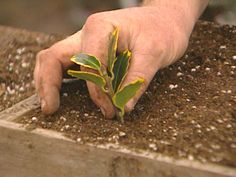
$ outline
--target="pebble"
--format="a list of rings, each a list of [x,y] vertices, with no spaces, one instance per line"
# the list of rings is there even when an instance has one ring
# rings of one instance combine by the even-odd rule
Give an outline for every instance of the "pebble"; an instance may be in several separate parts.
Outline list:
[[[63,97],[67,97],[68,95],[69,94],[65,92],[64,94],[63,92]]]
[[[210,68],[206,67],[208,68],[205,68],[206,71],[210,71]]]
[[[217,72],[217,76],[221,76],[222,75],[221,72]]]
[[[38,118],[37,117],[33,117],[30,119],[34,122],[38,121]]]
[[[216,130],[216,127],[212,126],[210,126],[211,131],[212,130]]]
[[[119,133],[120,138],[121,137],[127,136],[126,135],[126,133],[121,131]]]
[[[59,119],[65,122],[67,119],[65,117],[61,116]]]
[[[7,92],[11,95],[15,94],[15,90],[10,88],[8,85],[7,90]]]
[[[25,90],[25,89],[22,85],[19,89],[20,92],[24,92]]]
[[[221,44],[220,49],[226,49],[226,45],[222,45]]]
[[[219,123],[223,123],[223,120],[219,119],[215,120]]]
[[[194,160],[194,159],[193,155],[189,154],[188,156],[188,160],[192,160],[190,161]]]
[[[22,68],[25,68],[29,67],[30,63],[23,62],[22,65],[21,63]]]
[[[157,149],[157,148],[156,144],[152,143],[150,145],[149,143],[149,148],[153,149],[155,152]]]
[[[236,60],[236,55],[235,55],[231,58],[234,60]]]
[[[177,88],[179,86],[176,84],[170,84],[169,87],[171,90]]]
[[[70,125],[65,125],[65,129],[68,130],[70,129]]]
[[[88,113],[84,113],[84,116],[87,117],[90,115]]]
[[[220,145],[214,144],[212,144],[210,145],[212,149],[219,150],[221,148]]]
[[[81,138],[77,138],[76,140],[77,142],[81,142],[82,139]]]
[[[231,144],[230,146],[231,148],[235,148],[236,150],[236,144]]]
[[[183,76],[184,74],[180,72],[178,72],[177,75],[177,77]]]
[[[202,145],[201,143],[198,143],[193,146],[197,149],[203,146]]]
[[[236,66],[231,66],[232,69],[236,69]]]
[[[226,127],[227,128],[232,128],[232,125],[231,124],[227,124]]]
[[[191,72],[196,72],[196,70],[197,69],[193,68],[192,67]]]

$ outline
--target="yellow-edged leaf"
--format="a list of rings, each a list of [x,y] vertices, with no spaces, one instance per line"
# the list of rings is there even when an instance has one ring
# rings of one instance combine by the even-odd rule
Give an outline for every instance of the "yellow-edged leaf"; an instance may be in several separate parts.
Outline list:
[[[67,73],[72,76],[77,78],[80,79],[92,82],[103,89],[105,92],[105,87],[106,83],[105,79],[99,75],[94,73],[81,71],[68,70]]]
[[[114,105],[121,111],[120,114],[121,118],[123,117],[124,113],[124,108],[126,104],[130,99],[134,97],[136,93],[140,88],[142,84],[144,81],[145,80],[140,78],[130,83],[121,89],[113,96],[112,100]]]
[[[111,34],[109,42],[108,53],[108,64],[107,68],[109,73],[112,74],[112,66],[116,57],[117,46],[118,44],[119,29],[116,27],[114,31]]]
[[[101,66],[101,62],[95,57],[91,55],[80,53],[82,54],[74,55],[71,59],[71,61],[79,65],[83,65],[82,66],[97,70],[100,70]]]
[[[113,76],[112,84],[114,92],[116,92],[120,87],[127,73],[131,56],[131,52],[127,50],[125,51],[118,56],[114,63],[113,69],[113,73],[114,77]]]

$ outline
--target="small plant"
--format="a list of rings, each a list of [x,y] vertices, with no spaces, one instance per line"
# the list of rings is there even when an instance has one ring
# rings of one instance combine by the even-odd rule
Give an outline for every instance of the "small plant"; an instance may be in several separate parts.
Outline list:
[[[97,58],[93,56],[86,54],[79,54],[72,57],[71,61],[86,68],[92,69],[96,72],[77,71],[73,70],[68,70],[68,74],[79,79],[81,79],[92,82],[101,88],[103,92],[108,95],[115,108],[116,112],[116,117],[120,119],[121,122],[124,122],[124,108],[127,102],[134,96],[141,86],[145,79],[140,78],[122,87],[121,86],[125,78],[128,71],[129,66],[131,57],[131,52],[128,50],[126,50],[117,56],[117,47],[119,32],[118,28],[114,28],[116,29],[111,33],[109,42],[108,53],[108,63],[106,69]]]

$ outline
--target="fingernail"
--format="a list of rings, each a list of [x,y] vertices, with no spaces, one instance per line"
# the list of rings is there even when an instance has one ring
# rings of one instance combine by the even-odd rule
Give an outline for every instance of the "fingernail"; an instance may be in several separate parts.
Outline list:
[[[125,110],[128,112],[132,111],[134,109],[135,103],[136,105],[135,99],[130,99],[132,100],[129,100],[125,107]]]
[[[41,103],[41,109],[45,109],[44,108],[46,105],[45,99],[44,101],[42,98]]]
[[[101,107],[100,109],[102,113],[104,116],[105,117],[106,117],[104,108]]]

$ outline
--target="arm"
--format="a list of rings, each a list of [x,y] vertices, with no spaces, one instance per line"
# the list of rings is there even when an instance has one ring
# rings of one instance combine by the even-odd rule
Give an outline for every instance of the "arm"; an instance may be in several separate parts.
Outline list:
[[[145,83],[138,94],[126,104],[126,111],[131,111],[143,93],[144,93],[155,74],[158,70],[172,63],[183,55],[187,47],[190,34],[191,34],[193,27],[199,16],[207,4],[207,0],[173,0],[169,1],[163,0],[146,0],[141,7],[137,7],[112,11],[98,13],[90,16],[80,31],[64,40],[57,43],[48,49],[41,51],[37,56],[37,60],[34,75],[36,89],[40,99],[42,111],[46,114],[52,114],[58,109],[60,102],[59,92],[61,85],[63,72],[72,64],[69,59],[74,54],[82,52],[91,54],[98,57],[106,67],[107,61],[107,52],[109,36],[115,25],[120,29],[120,36],[118,44],[118,50],[122,51],[128,48],[132,52],[132,56],[130,68],[123,85],[140,77],[145,79]],[[95,104],[100,107],[105,117],[110,118],[114,117],[114,109],[109,99],[100,89],[90,82],[87,82],[88,89],[91,97]]]

